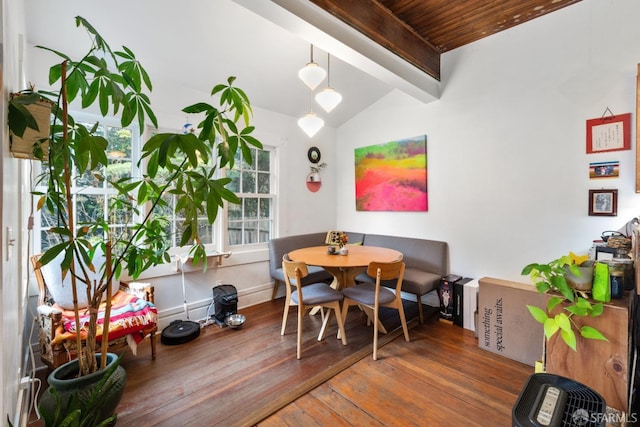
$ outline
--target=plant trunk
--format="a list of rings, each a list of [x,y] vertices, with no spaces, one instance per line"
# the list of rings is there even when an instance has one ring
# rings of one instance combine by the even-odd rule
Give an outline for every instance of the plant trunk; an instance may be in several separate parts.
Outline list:
[[[79,376],[92,372],[89,367],[90,362],[88,357],[82,344],[80,329],[81,328],[78,304],[77,283],[75,268],[75,252],[72,257],[69,272],[71,276],[74,311],[74,315],[76,324],[76,341],[77,355],[79,362]],[[74,240],[74,218],[73,201],[71,193],[71,171],[68,156],[64,156],[64,180],[67,205],[68,219],[68,227],[71,232],[69,236],[69,241],[72,247]],[[68,105],[66,89],[66,82],[67,60],[61,64],[62,114],[62,139],[61,144],[68,144]]]
[[[103,325],[101,353],[101,364],[100,369],[105,368],[107,360],[108,344],[109,323],[111,308],[112,290],[111,283],[112,249],[111,242],[109,239],[106,243],[105,260],[106,292],[106,304]]]

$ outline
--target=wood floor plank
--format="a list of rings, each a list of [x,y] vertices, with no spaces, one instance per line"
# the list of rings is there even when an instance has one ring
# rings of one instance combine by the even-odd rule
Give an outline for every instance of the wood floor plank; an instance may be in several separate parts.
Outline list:
[[[349,421],[349,425],[421,425],[438,426],[461,425],[470,426],[509,425],[511,421],[511,409],[526,379],[533,371],[532,367],[480,349],[472,332],[433,320],[410,331],[411,341],[407,343],[401,339],[397,339],[383,347],[379,352],[379,361],[374,361],[366,358],[296,401],[296,405],[311,397],[348,418],[352,413],[366,413],[374,422],[367,424],[364,420]],[[279,417],[277,413],[264,422],[271,422]],[[382,404],[377,404],[381,399],[387,400]],[[318,394],[323,399],[315,399]]]
[[[357,406],[354,402],[337,391],[332,385],[331,381],[323,384],[312,391],[304,398],[298,399],[298,401],[307,400],[307,398],[314,398],[314,402],[317,402],[325,412],[332,412],[339,415],[345,424],[351,426],[364,426],[379,427],[384,425],[380,421],[371,416],[361,408]],[[344,372],[337,376],[348,375]],[[343,381],[337,380],[338,384]]]
[[[337,330],[335,323],[330,325],[325,340],[317,342],[321,321],[320,316],[306,316],[303,338],[303,359],[296,360],[295,310],[290,313],[286,335],[280,336],[283,303],[281,299],[241,310],[247,317],[247,324],[239,330],[207,326],[195,341],[175,346],[158,345],[158,356],[154,362],[149,357],[149,342],[141,343],[138,356],[126,354],[122,360],[128,376],[125,394],[118,408],[118,425],[163,426],[234,426],[247,415],[243,410],[248,401],[269,407],[284,393],[310,377],[318,368],[331,369],[340,360],[347,358],[357,346],[368,349],[367,355],[294,401],[289,403],[257,424],[261,427],[282,426],[391,426],[510,425],[511,408],[533,367],[479,349],[476,339],[470,331],[440,322],[432,315],[422,326],[413,321],[408,343],[401,336],[380,348],[378,362],[371,358],[372,328],[367,326],[362,313],[350,313],[346,326],[349,345],[344,347],[335,337]],[[277,392],[267,386],[268,382],[279,384]],[[408,306],[408,313],[415,314],[415,307]],[[36,421],[29,426],[36,427],[42,425]]]

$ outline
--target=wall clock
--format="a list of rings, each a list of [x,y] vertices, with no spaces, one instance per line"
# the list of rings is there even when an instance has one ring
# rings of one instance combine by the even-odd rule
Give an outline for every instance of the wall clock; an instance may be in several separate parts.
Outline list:
[[[319,162],[321,158],[321,154],[319,149],[316,147],[310,147],[308,151],[308,158],[310,162],[314,163],[314,164]]]

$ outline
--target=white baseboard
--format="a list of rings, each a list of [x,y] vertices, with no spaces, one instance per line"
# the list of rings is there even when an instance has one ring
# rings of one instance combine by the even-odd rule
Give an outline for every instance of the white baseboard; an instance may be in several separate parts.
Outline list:
[[[239,312],[244,308],[268,301],[271,299],[273,284],[269,283],[246,289],[238,290],[238,310]],[[213,297],[201,300],[187,303],[188,313],[188,320],[195,321],[206,320],[209,316],[214,314],[214,308],[212,304]],[[158,312],[158,328],[160,330],[169,325],[172,321],[179,320],[187,320],[187,315],[182,305],[162,310]]]

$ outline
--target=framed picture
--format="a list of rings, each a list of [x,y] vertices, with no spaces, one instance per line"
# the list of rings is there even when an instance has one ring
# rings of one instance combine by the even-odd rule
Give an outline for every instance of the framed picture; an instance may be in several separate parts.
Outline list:
[[[428,211],[427,172],[427,135],[421,135],[414,137],[396,140],[381,144],[372,145],[355,149],[355,181],[356,211],[415,211]]]
[[[589,175],[590,179],[609,178],[615,178],[619,177],[619,161],[608,161],[606,162],[593,162],[589,164]]]
[[[617,210],[618,190],[614,189],[602,189],[600,190],[589,190],[589,216],[617,216]]]
[[[586,121],[586,154],[625,150],[631,150],[631,113],[626,114],[606,116]]]

